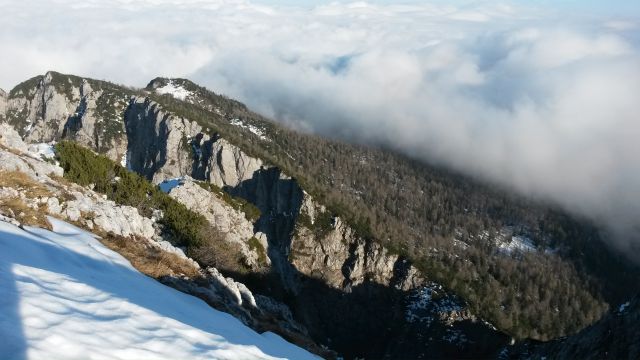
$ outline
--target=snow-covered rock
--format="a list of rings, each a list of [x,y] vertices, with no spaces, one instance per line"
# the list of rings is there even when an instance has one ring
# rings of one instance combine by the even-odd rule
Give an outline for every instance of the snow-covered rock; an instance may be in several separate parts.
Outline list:
[[[169,94],[175,98],[183,101],[187,99],[187,97],[192,96],[192,93],[188,90],[176,83],[172,80],[168,80],[164,86],[157,87],[155,90],[158,94]]]
[[[54,159],[55,157],[54,145],[49,143],[37,143],[29,145],[28,150],[29,152],[37,157],[40,157],[49,160]]]

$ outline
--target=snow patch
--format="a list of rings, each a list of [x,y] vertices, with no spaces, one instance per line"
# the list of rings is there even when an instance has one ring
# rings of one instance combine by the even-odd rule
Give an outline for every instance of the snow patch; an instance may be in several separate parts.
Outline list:
[[[159,185],[160,189],[165,193],[169,193],[174,188],[184,184],[184,178],[180,177],[178,178],[171,179],[163,181]]]
[[[507,242],[499,242],[498,245],[499,251],[510,254],[515,251],[523,252],[527,252],[536,251],[536,247],[533,242],[530,238],[523,236],[515,235],[511,237],[511,241]]]
[[[159,94],[168,94],[172,96],[177,99],[184,101],[188,97],[193,95],[192,93],[181,86],[173,82],[173,80],[169,80],[165,86],[157,88],[155,91]]]
[[[620,313],[623,313],[630,304],[630,302],[627,302],[622,304],[619,306],[618,312]]]
[[[263,130],[255,126],[250,124],[245,124],[242,120],[235,118],[237,119],[234,119],[230,120],[230,124],[236,126],[246,129],[257,136],[261,139],[267,141],[268,139],[265,135]]]
[[[447,295],[441,285],[435,283],[431,283],[426,286],[416,291],[411,297],[405,312],[405,318],[407,322],[412,323],[416,322],[425,323],[427,327],[431,325],[433,321],[447,314],[459,313],[465,309],[451,296]]]
[[[30,153],[38,158],[51,159],[55,159],[54,143],[51,144],[43,143],[30,144],[28,148],[29,153]]]
[[[126,259],[102,245],[94,235],[62,221],[50,217],[53,231],[30,227],[24,229],[0,220],[0,288],[2,292],[0,303],[0,352],[3,358],[60,359],[76,358],[93,359],[269,359],[277,358],[316,359],[310,353],[289,343],[273,333],[258,334],[230,315],[213,309],[203,301],[163,285],[135,270]]]

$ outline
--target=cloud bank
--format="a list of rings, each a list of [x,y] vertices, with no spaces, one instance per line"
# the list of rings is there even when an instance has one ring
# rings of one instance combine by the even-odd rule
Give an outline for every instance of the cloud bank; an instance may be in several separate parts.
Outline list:
[[[333,3],[306,9],[229,0],[117,0],[0,1],[2,32],[0,36],[0,85],[6,87],[50,69],[141,86],[155,76],[182,76],[245,102],[253,108],[303,130],[381,144],[426,161],[443,164],[460,171],[557,203],[572,212],[606,225],[614,233],[615,243],[623,251],[640,246],[640,26],[638,17],[617,18],[536,8],[512,3],[374,5],[363,2]]]

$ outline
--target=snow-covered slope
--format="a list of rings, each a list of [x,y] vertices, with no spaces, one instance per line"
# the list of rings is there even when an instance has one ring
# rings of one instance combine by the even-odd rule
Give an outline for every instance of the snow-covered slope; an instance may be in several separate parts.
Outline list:
[[[230,315],[214,310],[201,300],[169,288],[138,272],[121,256],[105,247],[89,233],[62,221],[50,218],[54,231],[29,227],[23,229],[0,220],[0,339],[0,352],[2,359],[200,359],[260,359],[275,358],[310,359],[314,356],[271,333],[258,334]]]

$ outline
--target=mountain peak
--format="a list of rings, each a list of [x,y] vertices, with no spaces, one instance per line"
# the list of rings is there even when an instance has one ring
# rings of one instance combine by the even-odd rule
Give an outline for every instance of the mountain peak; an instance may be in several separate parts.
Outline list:
[[[178,78],[165,78],[159,77],[154,79],[147,85],[145,89],[161,95],[168,94],[179,100],[185,100],[190,97],[193,97],[195,92],[198,90],[198,86],[189,80]]]

